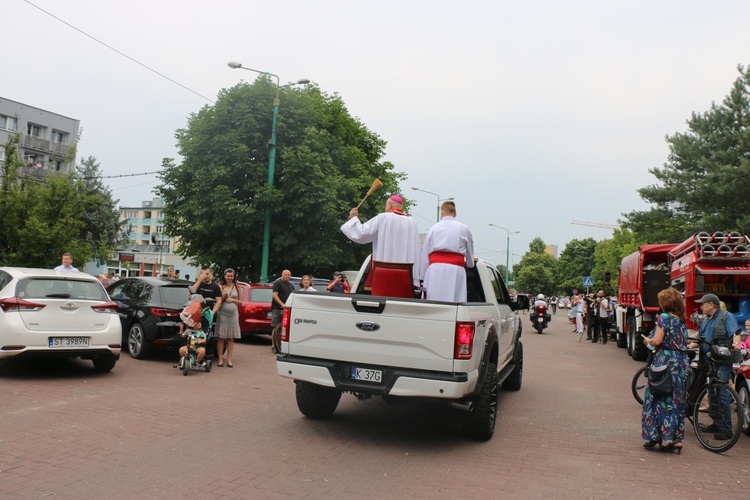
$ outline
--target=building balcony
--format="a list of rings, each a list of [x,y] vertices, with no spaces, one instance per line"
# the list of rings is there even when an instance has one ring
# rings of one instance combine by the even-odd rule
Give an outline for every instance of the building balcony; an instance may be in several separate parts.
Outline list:
[[[22,147],[28,149],[46,153],[51,153],[62,157],[68,152],[68,146],[62,143],[58,143],[28,135],[24,135]]]

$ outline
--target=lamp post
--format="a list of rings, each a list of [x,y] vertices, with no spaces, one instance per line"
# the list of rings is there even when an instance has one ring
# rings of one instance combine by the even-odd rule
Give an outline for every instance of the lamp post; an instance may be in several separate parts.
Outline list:
[[[263,75],[267,75],[276,78],[276,95],[274,101],[271,134],[271,138],[268,144],[268,176],[267,185],[269,192],[274,184],[276,152],[276,131],[278,118],[279,102],[279,89],[286,86],[309,83],[310,79],[301,79],[288,85],[280,86],[280,80],[277,75],[267,72],[244,67],[241,63],[233,61],[229,61],[228,66],[233,69],[243,69]],[[259,283],[267,283],[270,246],[271,213],[268,207],[265,210],[265,218],[263,240],[261,269]]]
[[[436,222],[440,222],[440,202],[442,201],[449,200],[453,200],[453,198],[441,199],[439,195],[436,193],[421,189],[417,187],[411,187],[412,190],[419,191],[434,195],[437,197],[437,205],[436,218]]]
[[[510,262],[509,240],[510,234],[519,234],[521,231],[514,231],[512,232],[505,228],[491,223],[489,225],[506,231],[507,235],[506,244],[506,268],[505,277],[506,287],[508,282],[509,276],[509,260]]]

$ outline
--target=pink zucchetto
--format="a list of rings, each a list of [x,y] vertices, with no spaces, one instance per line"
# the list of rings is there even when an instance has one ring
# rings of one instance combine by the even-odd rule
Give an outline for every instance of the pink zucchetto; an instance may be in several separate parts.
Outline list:
[[[399,204],[403,204],[403,202],[402,198],[398,195],[395,195],[395,194],[391,196],[390,197],[389,199]]]

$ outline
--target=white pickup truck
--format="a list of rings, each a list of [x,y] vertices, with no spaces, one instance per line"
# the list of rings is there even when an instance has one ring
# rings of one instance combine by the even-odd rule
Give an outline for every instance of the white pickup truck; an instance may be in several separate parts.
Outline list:
[[[295,380],[297,405],[303,414],[312,418],[325,418],[333,415],[342,393],[347,392],[362,400],[375,396],[387,398],[419,398],[449,405],[458,409],[464,433],[469,437],[486,440],[493,436],[496,418],[498,385],[507,390],[519,390],[522,382],[523,356],[520,321],[515,311],[518,307],[511,297],[498,271],[489,263],[479,260],[474,268],[467,268],[468,301],[464,303],[440,302],[420,299],[373,296],[363,289],[370,263],[368,259],[363,265],[351,294],[295,292],[287,300],[282,322],[282,351],[277,358],[277,374]]]

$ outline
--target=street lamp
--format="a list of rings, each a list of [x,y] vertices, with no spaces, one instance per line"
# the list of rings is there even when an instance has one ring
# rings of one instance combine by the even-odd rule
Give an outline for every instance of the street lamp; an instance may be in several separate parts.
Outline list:
[[[437,197],[437,206],[436,221],[439,222],[440,220],[440,202],[443,201],[449,200],[453,200],[454,198],[441,199],[439,195],[436,193],[421,189],[417,187],[411,187],[412,190],[419,191],[434,195]]]
[[[263,75],[267,75],[276,78],[276,95],[274,101],[271,136],[268,146],[268,153],[269,157],[267,186],[270,191],[273,186],[274,182],[276,151],[276,130],[278,118],[279,102],[279,89],[286,86],[309,83],[310,79],[300,79],[293,83],[284,86],[280,86],[280,80],[277,75],[267,72],[244,67],[241,63],[233,61],[229,61],[228,66],[233,69],[243,69]],[[270,245],[271,210],[266,206],[265,213],[265,219],[263,240],[261,270],[259,282],[263,283],[267,282]]]
[[[507,235],[506,244],[506,268],[505,277],[506,287],[508,282],[509,276],[509,260],[510,255],[509,246],[509,240],[510,234],[519,234],[521,231],[515,231],[511,232],[507,229],[503,227],[490,223],[489,225],[506,231]]]

